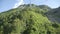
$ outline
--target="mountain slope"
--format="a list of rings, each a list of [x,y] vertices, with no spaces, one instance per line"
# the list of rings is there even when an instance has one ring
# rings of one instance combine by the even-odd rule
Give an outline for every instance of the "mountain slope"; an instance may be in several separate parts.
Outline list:
[[[60,32],[60,24],[53,22],[50,21],[45,14],[47,11],[44,10],[38,7],[29,8],[31,7],[29,6],[22,9],[18,8],[14,9],[12,9],[6,12],[0,13],[0,34],[59,34]]]
[[[60,7],[53,9],[48,12],[48,15],[52,16],[55,20],[56,21],[60,23],[60,14],[59,16],[60,12]]]

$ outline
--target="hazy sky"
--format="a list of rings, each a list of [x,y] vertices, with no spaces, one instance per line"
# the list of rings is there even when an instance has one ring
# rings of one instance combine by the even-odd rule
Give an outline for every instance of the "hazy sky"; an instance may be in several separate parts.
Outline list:
[[[26,4],[30,3],[30,0],[0,0],[0,12],[6,11],[10,9],[15,8],[21,5],[22,4]],[[47,5],[51,7],[51,8],[55,8],[60,6],[60,0],[31,0],[31,3],[39,5]]]

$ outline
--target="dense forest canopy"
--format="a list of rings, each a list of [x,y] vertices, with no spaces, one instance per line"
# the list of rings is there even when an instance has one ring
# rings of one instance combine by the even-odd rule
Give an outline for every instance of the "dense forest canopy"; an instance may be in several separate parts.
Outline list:
[[[41,5],[37,6],[38,5],[31,4],[31,8],[29,4],[25,5],[22,5],[17,8],[13,9],[0,13],[0,34],[60,34],[60,22],[57,20],[60,18],[60,14],[59,16],[60,13],[59,10],[60,8],[53,9],[45,5]]]

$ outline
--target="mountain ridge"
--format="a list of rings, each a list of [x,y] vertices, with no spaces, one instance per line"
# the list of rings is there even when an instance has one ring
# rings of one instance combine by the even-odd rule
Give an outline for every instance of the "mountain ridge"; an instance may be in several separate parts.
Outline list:
[[[46,8],[45,6],[43,9],[34,5],[31,7],[29,6],[28,7],[27,6],[22,9],[21,9],[22,7],[20,8],[19,6],[18,8],[12,9],[6,12],[0,13],[0,34],[60,34],[60,24],[57,21],[56,22],[53,22],[48,19],[47,14],[49,15],[49,13],[48,12],[49,10],[46,9],[44,10],[44,8]],[[34,7],[33,7],[34,6]]]

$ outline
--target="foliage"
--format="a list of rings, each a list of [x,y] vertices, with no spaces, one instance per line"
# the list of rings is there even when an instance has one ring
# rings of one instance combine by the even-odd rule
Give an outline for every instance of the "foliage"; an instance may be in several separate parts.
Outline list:
[[[14,9],[12,9],[6,12],[0,13],[0,34],[60,34],[60,24],[57,23],[57,24],[53,22],[52,22],[49,20],[48,19],[46,15],[45,17],[45,13],[48,12],[38,7],[29,8],[29,7],[30,6],[26,7],[23,9],[18,8]]]

